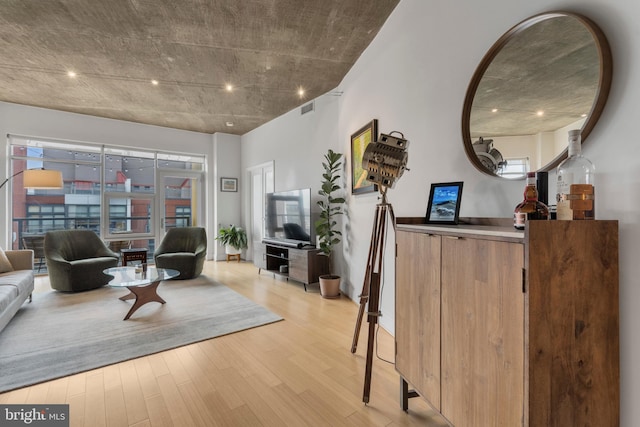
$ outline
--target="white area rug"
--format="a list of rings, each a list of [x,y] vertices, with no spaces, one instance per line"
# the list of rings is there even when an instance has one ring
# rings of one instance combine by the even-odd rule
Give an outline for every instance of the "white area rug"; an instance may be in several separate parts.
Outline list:
[[[271,323],[283,319],[227,287],[204,276],[191,280],[161,282],[157,292],[167,304],[152,302],[140,307],[127,322],[122,320],[133,302],[118,300],[129,290],[106,287],[84,292],[68,294],[54,291],[34,294],[32,303],[25,303],[13,319],[0,334],[0,392],[22,387],[219,336]]]

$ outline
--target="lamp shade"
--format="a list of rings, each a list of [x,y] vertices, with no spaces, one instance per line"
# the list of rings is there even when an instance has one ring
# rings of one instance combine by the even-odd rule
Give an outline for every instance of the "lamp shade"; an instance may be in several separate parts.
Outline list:
[[[31,170],[25,170],[23,174],[23,187],[31,189],[60,189],[64,187],[62,173],[56,170],[33,169]]]

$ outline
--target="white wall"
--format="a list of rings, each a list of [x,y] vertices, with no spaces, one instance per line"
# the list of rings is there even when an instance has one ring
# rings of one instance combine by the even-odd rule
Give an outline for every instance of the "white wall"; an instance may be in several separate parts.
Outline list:
[[[217,133],[213,135],[214,147],[214,158],[220,160],[215,162],[215,165],[212,176],[215,181],[211,185],[213,196],[213,204],[215,208],[213,211],[213,220],[214,228],[210,228],[210,232],[213,236],[217,235],[219,228],[223,227],[227,227],[232,224],[242,226],[241,205],[241,194],[240,189],[243,182],[240,165],[241,161],[240,157],[241,149],[241,137],[234,135]],[[221,177],[238,179],[238,192],[221,192]],[[226,258],[224,247],[216,242],[214,255],[214,259],[221,260]]]
[[[245,169],[271,160],[275,161],[275,191],[283,191],[314,186],[319,182],[319,177],[323,170],[321,164],[324,155],[329,148],[336,150],[342,150],[342,143],[338,133],[338,105],[340,97],[327,94],[315,100],[315,110],[302,115],[299,107],[253,131],[242,136],[242,167]],[[301,105],[308,103],[301,100]]]
[[[534,2],[503,0],[432,2],[421,0],[401,0],[380,33],[336,89],[344,94],[337,99],[326,95],[318,99],[314,115],[300,117],[297,109],[244,136],[242,140],[242,168],[275,158],[276,190],[312,185],[315,191],[319,186],[322,154],[330,147],[349,154],[349,135],[372,118],[379,118],[379,130],[386,133],[398,129],[410,140],[409,169],[389,195],[397,216],[421,216],[425,213],[429,187],[432,182],[465,181],[460,215],[510,217],[514,206],[522,197],[523,181],[512,182],[481,175],[468,161],[463,150],[461,134],[461,111],[468,83],[484,54],[505,31],[527,17],[542,12],[562,9],[582,13],[596,21],[608,37],[614,56],[613,85],[605,111],[584,146],[584,152],[597,166],[597,218],[620,220],[620,321],[622,425],[632,427],[640,418],[640,370],[640,342],[637,338],[640,316],[636,305],[640,300],[640,264],[636,259],[640,251],[639,198],[635,196],[639,184],[640,156],[635,155],[637,141],[636,116],[640,106],[640,34],[636,19],[640,14],[640,2],[628,0],[541,0]],[[349,197],[342,270],[348,292],[352,297],[360,291],[366,262],[376,198],[373,194]],[[386,258],[381,325],[393,332],[394,266],[390,243]]]
[[[315,99],[315,110],[302,115],[299,107],[253,131],[242,136],[242,168],[245,178],[249,175],[248,169],[272,161],[274,166],[274,191],[283,191],[301,188],[311,188],[312,206],[311,204],[312,220],[318,215],[319,210],[316,204],[320,178],[323,171],[322,165],[323,157],[329,148],[335,151],[343,151],[341,140],[338,135],[338,108],[341,97],[328,94]],[[244,215],[244,225],[248,230],[250,194],[248,178],[244,180],[242,191],[244,195],[242,202],[242,211]],[[338,263],[335,272],[342,272]],[[301,105],[305,105],[311,100],[301,101]]]

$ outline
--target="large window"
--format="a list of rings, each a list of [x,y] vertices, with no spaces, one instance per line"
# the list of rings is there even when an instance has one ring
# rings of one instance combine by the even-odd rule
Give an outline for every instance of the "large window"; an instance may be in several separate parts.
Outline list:
[[[205,157],[152,151],[37,139],[9,135],[11,175],[27,169],[40,168],[61,170],[65,188],[52,190],[33,190],[23,188],[22,174],[11,180],[12,205],[13,249],[20,249],[23,236],[43,236],[48,230],[81,228],[93,230],[106,240],[124,239],[134,241],[149,242],[161,235],[158,224],[165,221],[157,212],[162,203],[159,199],[156,182],[158,169],[205,173]],[[191,225],[193,198],[199,196],[180,187],[179,191],[171,192],[171,197],[176,199],[176,226]]]
[[[498,174],[503,177],[517,179],[521,177],[526,175],[529,169],[529,158],[506,158],[506,164]]]
[[[42,234],[46,231],[52,229],[61,229],[65,228],[65,209],[64,205],[29,205],[27,208],[26,221],[23,228],[26,235],[37,235]]]
[[[157,165],[158,169],[190,170],[193,171],[204,171],[204,157],[173,154],[162,153],[158,153],[157,158]]]
[[[150,236],[154,233],[153,226],[153,215],[155,198],[147,196],[131,195],[124,197],[121,195],[106,194],[106,198],[108,226],[106,232],[107,238],[120,237],[125,233],[131,236]]]
[[[150,152],[126,150],[111,148],[105,148],[104,177],[105,175],[105,192],[134,193],[155,193],[155,153]]]
[[[67,205],[66,217],[69,219],[69,223],[63,228],[67,229],[89,229],[99,233],[100,227],[100,205],[83,205],[80,204],[76,205]]]
[[[176,218],[175,219],[176,227],[186,227],[190,226],[191,212],[191,206],[176,206],[175,209]]]

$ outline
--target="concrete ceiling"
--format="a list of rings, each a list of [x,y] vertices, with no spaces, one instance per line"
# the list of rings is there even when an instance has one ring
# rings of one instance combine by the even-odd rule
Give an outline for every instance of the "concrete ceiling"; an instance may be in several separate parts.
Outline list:
[[[336,88],[346,73],[375,36],[400,0],[1,0],[0,8],[0,100],[15,103],[207,133],[221,132],[243,134],[286,112]],[[226,84],[233,84],[233,91],[227,91]],[[68,71],[76,72],[76,77],[68,77]],[[306,92],[303,96],[297,94],[300,87]]]

